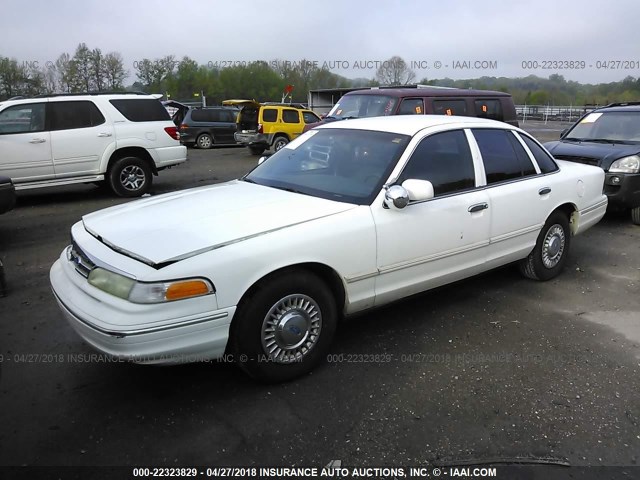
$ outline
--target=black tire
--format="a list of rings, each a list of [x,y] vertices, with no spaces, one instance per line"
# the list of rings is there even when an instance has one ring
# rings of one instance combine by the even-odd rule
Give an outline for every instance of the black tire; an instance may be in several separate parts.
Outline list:
[[[313,273],[301,270],[283,272],[267,278],[242,300],[231,326],[229,344],[229,352],[233,354],[238,365],[253,378],[267,383],[288,381],[307,373],[324,359],[333,339],[337,323],[337,311],[335,301],[329,287]],[[273,328],[273,334],[269,333],[269,328]]]
[[[279,136],[275,137],[274,141],[273,142],[273,147],[274,153],[278,151],[282,148],[289,143],[289,141],[287,137],[279,135]]]
[[[115,161],[108,171],[108,179],[109,185],[115,194],[122,197],[137,197],[142,195],[148,191],[152,183],[152,172],[150,167],[146,161],[137,157],[124,157]]]
[[[249,146],[250,153],[253,155],[261,155],[266,149],[265,147],[261,147]]]
[[[640,206],[631,209],[631,214],[632,222],[636,225],[640,225]]]
[[[214,141],[212,137],[208,134],[205,133],[198,136],[196,142],[197,147],[201,149],[209,149],[213,147]]]
[[[569,222],[566,214],[560,211],[555,211],[550,215],[538,236],[536,244],[533,250],[528,257],[520,262],[519,267],[522,274],[529,279],[544,281],[549,280],[557,276],[562,270],[566,262],[570,246],[571,236]]]

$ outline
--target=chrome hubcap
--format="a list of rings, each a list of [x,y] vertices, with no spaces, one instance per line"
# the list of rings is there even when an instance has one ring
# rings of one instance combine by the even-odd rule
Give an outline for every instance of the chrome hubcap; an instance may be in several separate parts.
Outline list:
[[[310,352],[318,341],[322,325],[322,319],[319,305],[311,298],[302,294],[294,294],[283,298],[271,307],[264,319],[261,332],[261,340],[264,351],[271,361],[278,363],[291,363],[300,360]]]
[[[200,146],[204,148],[207,148],[211,146],[211,139],[208,137],[200,137],[199,142]]]
[[[145,174],[143,170],[139,166],[131,165],[126,167],[121,171],[120,178],[121,185],[127,190],[134,191],[140,189],[143,185],[145,181]]]
[[[543,263],[546,268],[553,268],[558,264],[562,257],[565,246],[565,234],[563,229],[559,224],[554,225],[548,230],[543,242],[542,251],[542,259]]]

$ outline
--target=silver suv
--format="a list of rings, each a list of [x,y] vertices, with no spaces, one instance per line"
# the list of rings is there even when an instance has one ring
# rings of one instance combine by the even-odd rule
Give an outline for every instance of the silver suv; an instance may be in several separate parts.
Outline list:
[[[107,183],[116,194],[123,197],[140,196],[149,190],[153,177],[159,171],[186,161],[186,148],[180,144],[178,129],[156,96],[136,93],[98,94],[58,95],[5,101],[0,104],[0,175],[11,177],[17,190],[78,183]]]

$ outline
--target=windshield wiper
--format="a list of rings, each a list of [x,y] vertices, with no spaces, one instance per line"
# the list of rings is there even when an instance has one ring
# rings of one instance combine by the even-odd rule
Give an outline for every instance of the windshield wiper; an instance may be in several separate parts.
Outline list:
[[[589,138],[590,139],[584,139],[584,141],[592,142],[597,143],[605,143],[609,144],[622,143],[622,141],[621,141],[606,139],[597,138],[593,139]]]
[[[575,137],[566,137],[561,140],[572,141],[580,142],[584,141],[584,139]]]
[[[248,177],[244,177],[240,179],[245,182],[254,184],[258,184],[257,182],[252,179],[246,178]]]

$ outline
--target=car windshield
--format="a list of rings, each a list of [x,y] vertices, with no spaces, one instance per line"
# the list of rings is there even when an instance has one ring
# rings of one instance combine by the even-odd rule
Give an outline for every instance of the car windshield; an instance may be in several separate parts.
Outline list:
[[[338,119],[358,118],[390,115],[394,112],[398,99],[388,95],[374,95],[352,94],[343,96],[335,106],[330,111],[327,116]]]
[[[624,112],[612,111],[610,112],[594,112],[587,115],[574,126],[563,138],[566,140],[599,142],[604,143],[617,143],[640,144],[640,111],[636,112]]]
[[[404,150],[410,138],[410,136],[386,132],[351,129],[321,129],[309,131],[274,154],[244,177],[245,181],[267,186],[333,200],[361,205],[370,204],[381,189],[397,160]]]

